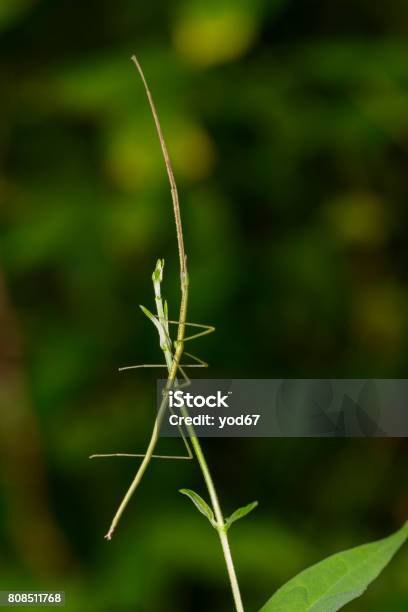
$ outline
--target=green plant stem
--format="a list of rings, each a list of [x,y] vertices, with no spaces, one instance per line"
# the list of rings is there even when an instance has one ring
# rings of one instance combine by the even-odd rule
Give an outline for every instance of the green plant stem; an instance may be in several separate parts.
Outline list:
[[[174,385],[184,348],[184,343],[187,314],[189,282],[187,268],[187,258],[185,252],[178,192],[167,148],[154,102],[141,67],[136,57],[132,55],[132,60],[136,67],[143,82],[154,120],[161,147],[170,184],[176,228],[180,267],[180,278],[181,296],[178,327],[174,353],[167,381],[166,392]],[[218,533],[223,551],[234,600],[237,612],[244,611],[237,578],[233,562],[223,516],[212,477],[198,439],[193,428],[189,428],[189,433],[194,452],[200,467],[209,493],[214,514],[216,518],[216,529]],[[167,393],[165,393],[155,423],[150,441],[144,458],[134,479],[115,516],[110,529],[106,537],[110,538],[124,510],[140,481],[152,457],[158,438],[160,426],[167,404]]]
[[[215,516],[217,525],[216,529],[220,539],[229,578],[235,605],[237,612],[243,612],[244,610],[238,582],[230,548],[224,519],[213,480],[198,438],[195,434],[192,426],[189,430],[190,440],[195,454],[203,475],[209,494],[213,511]]]

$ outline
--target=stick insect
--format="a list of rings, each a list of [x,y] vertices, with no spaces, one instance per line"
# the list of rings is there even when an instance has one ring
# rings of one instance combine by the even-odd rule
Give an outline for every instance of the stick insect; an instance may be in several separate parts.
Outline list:
[[[180,308],[180,315],[178,320],[169,320],[168,315],[168,302],[162,298],[161,287],[163,276],[164,260],[159,259],[152,275],[157,315],[140,305],[141,310],[156,328],[159,336],[160,346],[164,355],[165,363],[132,365],[119,368],[119,372],[141,368],[167,368],[168,377],[162,400],[156,417],[147,449],[145,453],[113,453],[93,454],[89,458],[129,457],[142,459],[140,466],[113,519],[105,538],[110,540],[127,505],[140,482],[151,459],[192,460],[193,454],[188,439],[181,426],[178,427],[182,439],[187,452],[187,455],[163,455],[154,453],[158,441],[160,426],[168,405],[168,391],[173,388],[181,388],[190,384],[190,380],[186,372],[186,368],[204,368],[208,366],[206,362],[190,353],[184,352],[184,343],[202,337],[211,333],[215,330],[214,326],[187,322],[186,319],[188,292],[187,259],[185,255],[179,207],[177,189],[167,149],[155,105],[140,65],[137,58],[133,55],[132,60],[136,66],[142,79],[155,124],[161,147],[163,157],[170,184],[176,223],[180,261],[180,270],[182,294]],[[170,325],[178,326],[177,339],[172,341],[170,331]],[[199,331],[189,336],[185,336],[185,327],[193,328]],[[184,353],[194,363],[180,364],[181,358]],[[182,382],[177,377],[177,373],[181,374]]]

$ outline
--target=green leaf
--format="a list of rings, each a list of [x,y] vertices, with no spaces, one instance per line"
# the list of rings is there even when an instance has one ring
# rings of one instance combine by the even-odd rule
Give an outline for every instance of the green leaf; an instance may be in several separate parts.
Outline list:
[[[208,504],[195,492],[189,489],[180,489],[180,493],[189,497],[194,504],[197,508],[210,522],[216,528],[216,523],[214,515],[212,510]]]
[[[387,538],[335,554],[303,571],[280,588],[259,611],[262,612],[327,612],[335,612],[354,599],[360,596],[380,573],[389,562],[408,537],[408,521],[401,529]]]
[[[251,503],[234,511],[225,521],[225,528],[228,530],[233,523],[249,514],[259,503],[255,501]]]

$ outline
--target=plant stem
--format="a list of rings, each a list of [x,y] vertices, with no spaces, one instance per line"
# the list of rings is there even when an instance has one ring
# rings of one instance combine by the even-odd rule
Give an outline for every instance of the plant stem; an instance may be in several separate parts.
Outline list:
[[[199,441],[193,430],[192,432],[189,432],[191,443],[202,472],[210,497],[212,506],[217,524],[216,529],[218,533],[223,551],[231,587],[235,605],[237,612],[243,612],[244,610],[238,582],[232,557],[227,532],[225,529],[225,524],[214,483]]]
[[[179,198],[175,179],[167,148],[154,102],[141,67],[136,57],[132,56],[132,60],[136,67],[143,82],[156,127],[170,185],[176,228],[180,267],[180,277],[181,297],[177,335],[174,354],[168,376],[166,390],[170,389],[174,384],[184,348],[185,331],[187,315],[189,280],[187,269],[187,259],[184,244]],[[244,612],[240,591],[231,553],[223,516],[214,483],[198,438],[191,426],[189,430],[190,440],[205,481],[208,490],[217,524],[216,529],[218,533],[223,551],[232,591],[237,612]],[[143,475],[151,459],[157,442],[161,420],[167,405],[167,396],[165,392],[158,414],[146,454],[132,483],[115,517],[107,537],[112,534],[122,513]]]

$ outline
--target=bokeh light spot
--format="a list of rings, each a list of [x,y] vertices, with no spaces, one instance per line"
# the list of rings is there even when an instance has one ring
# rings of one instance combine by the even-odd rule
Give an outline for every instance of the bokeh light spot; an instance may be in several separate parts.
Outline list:
[[[188,61],[197,65],[208,66],[230,61],[240,57],[245,53],[254,41],[257,31],[257,24],[254,16],[242,8],[230,6],[217,9],[212,7],[210,11],[190,11],[181,16],[174,27],[173,34],[174,45],[179,54]]]

